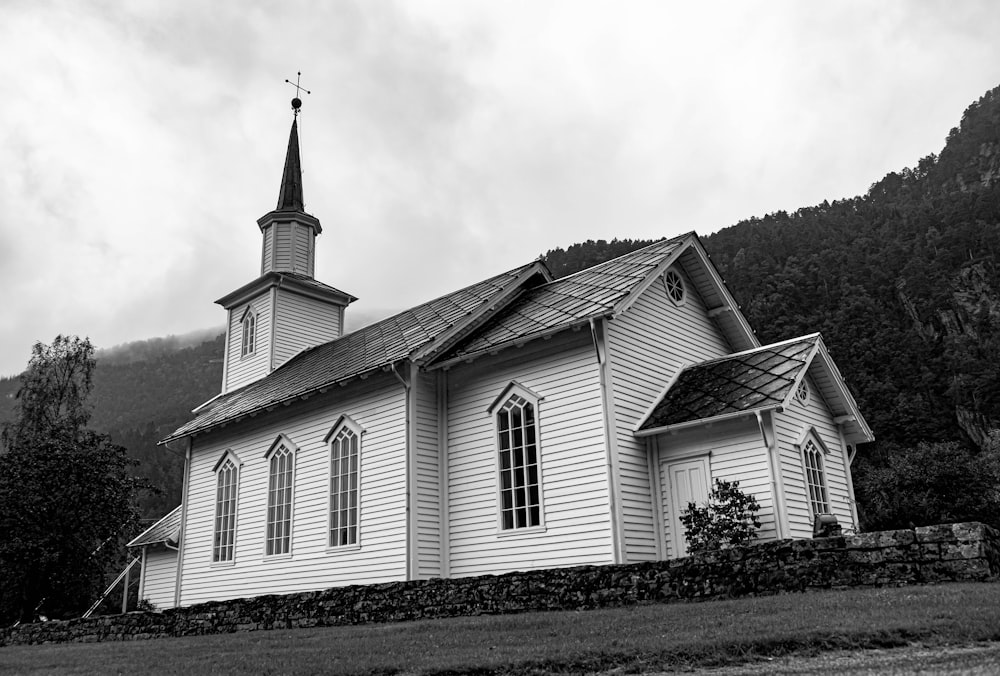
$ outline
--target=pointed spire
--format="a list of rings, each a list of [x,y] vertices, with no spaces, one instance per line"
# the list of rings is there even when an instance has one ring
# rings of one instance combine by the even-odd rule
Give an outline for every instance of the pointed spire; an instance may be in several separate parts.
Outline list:
[[[293,119],[289,139],[284,168],[281,182],[276,211],[291,211],[304,212],[304,203],[302,185],[301,167],[297,129],[297,119]]]

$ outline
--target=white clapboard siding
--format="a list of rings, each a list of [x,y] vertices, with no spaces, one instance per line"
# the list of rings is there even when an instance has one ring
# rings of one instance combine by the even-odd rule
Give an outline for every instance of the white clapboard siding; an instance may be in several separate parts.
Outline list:
[[[414,457],[416,463],[415,474],[416,505],[417,577],[422,579],[441,576],[441,505],[442,497],[440,481],[437,374],[421,372],[414,385],[416,394],[416,409],[414,414],[416,447]]]
[[[762,525],[758,533],[758,540],[776,539],[775,512],[768,463],[768,452],[755,417],[745,418],[686,430],[675,434],[662,434],[657,436],[659,482],[662,494],[658,502],[662,510],[663,538],[667,545],[665,552],[668,558],[676,556],[676,535],[672,531],[671,487],[666,471],[667,466],[677,458],[703,457],[708,453],[711,476],[708,488],[712,488],[716,478],[728,481],[739,481],[740,490],[755,497],[760,508],[758,515]]]
[[[273,593],[289,593],[352,584],[402,580],[406,574],[405,394],[401,384],[392,376],[381,375],[277,411],[249,424],[225,428],[227,434],[194,440],[184,532],[182,606],[204,601]],[[360,547],[328,548],[329,447],[323,440],[343,414],[348,416],[363,428],[360,463]],[[264,456],[279,434],[284,434],[295,446],[291,556],[267,558],[264,554],[268,476],[268,465]],[[212,469],[228,448],[240,458],[234,563],[212,564],[213,521],[215,512],[216,476]]]
[[[304,349],[329,342],[340,336],[340,306],[295,293],[279,287],[276,291],[276,305],[274,335],[274,359],[273,368],[277,368],[293,356]]]
[[[708,315],[703,302],[682,270],[677,268],[685,279],[686,301],[678,307],[669,299],[661,279],[654,282],[624,314],[608,322],[608,350],[612,371],[612,388],[615,408],[625,552],[625,562],[656,559],[657,554],[654,506],[658,501],[652,495],[645,440],[634,436],[633,430],[681,366],[728,354],[730,350],[722,334]]]
[[[270,359],[270,326],[272,314],[272,296],[268,290],[249,302],[235,306],[229,311],[229,323],[228,352],[226,363],[225,391],[231,391],[263,377],[269,373]],[[254,351],[251,355],[242,356],[243,333],[241,321],[249,305],[256,313],[256,329]]]
[[[569,331],[552,338],[453,368],[448,375],[448,498],[450,573],[454,577],[571,565],[611,563],[612,559],[608,484],[599,371],[594,347],[588,331]],[[537,411],[544,532],[501,531],[498,524],[497,447],[494,423],[488,409],[513,379],[540,397]]]
[[[145,569],[142,574],[143,587],[139,592],[139,597],[151,603],[158,609],[164,609],[173,607],[175,599],[174,593],[176,581],[177,559],[178,555],[177,551],[167,548],[162,545],[147,546],[144,561]]]
[[[844,528],[854,528],[848,484],[849,469],[845,467],[844,450],[839,432],[828,407],[811,381],[807,379],[811,394],[806,405],[794,399],[791,405],[775,415],[775,429],[779,446],[786,507],[791,537],[812,537],[814,516],[811,512],[807,489],[805,484],[803,459],[800,448],[796,446],[805,431],[814,428],[827,451],[823,458],[830,510]]]

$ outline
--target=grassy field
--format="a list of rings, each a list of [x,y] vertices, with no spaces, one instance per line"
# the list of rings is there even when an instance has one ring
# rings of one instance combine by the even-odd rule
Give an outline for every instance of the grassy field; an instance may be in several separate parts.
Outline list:
[[[460,675],[568,673],[620,670],[627,673],[736,664],[791,654],[814,655],[825,650],[893,647],[919,642],[934,647],[1000,639],[1000,583],[972,583],[886,589],[830,591],[712,602],[637,606],[623,609],[471,617],[407,623],[301,630],[260,632],[116,643],[0,647],[0,673],[23,674],[313,674],[421,674]]]

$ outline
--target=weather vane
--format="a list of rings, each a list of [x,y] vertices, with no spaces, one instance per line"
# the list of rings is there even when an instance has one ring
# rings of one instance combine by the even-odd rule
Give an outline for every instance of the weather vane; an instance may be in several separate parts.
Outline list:
[[[297,79],[294,83],[287,79],[286,78],[285,82],[293,85],[296,89],[296,97],[292,99],[291,104],[294,111],[294,115],[297,117],[302,104],[302,102],[299,96],[303,91],[307,94],[311,94],[311,91],[303,88],[300,85],[301,72],[297,72]]]

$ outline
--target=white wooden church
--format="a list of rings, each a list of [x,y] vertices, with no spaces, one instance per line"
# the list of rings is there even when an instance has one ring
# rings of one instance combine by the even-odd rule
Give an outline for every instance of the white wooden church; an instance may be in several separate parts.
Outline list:
[[[320,220],[304,211],[297,128],[293,120],[276,208],[258,220],[262,241],[260,276],[218,300],[228,315],[222,391],[162,443],[186,453],[182,505],[129,544],[143,556],[140,596],[161,608],[232,598],[389,581],[466,576],[550,567],[636,562],[682,556],[687,551],[678,515],[688,502],[705,500],[713,478],[735,479],[761,503],[762,539],[811,537],[815,514],[832,514],[847,529],[858,523],[849,468],[855,445],[874,438],[818,333],[761,347],[694,232],[670,239],[558,280],[537,259],[345,335],[343,314],[355,297],[312,278]]]

